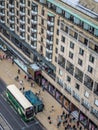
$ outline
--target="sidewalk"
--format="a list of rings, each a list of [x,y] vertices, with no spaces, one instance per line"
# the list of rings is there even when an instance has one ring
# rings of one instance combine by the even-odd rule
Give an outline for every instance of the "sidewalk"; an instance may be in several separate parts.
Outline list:
[[[38,93],[40,89],[41,93],[39,96],[43,101],[45,106],[45,107],[44,111],[37,114],[36,116],[38,119],[43,125],[47,130],[65,130],[65,126],[63,126],[62,122],[61,125],[58,129],[57,126],[57,122],[58,124],[57,118],[62,114],[63,110],[63,109],[59,103],[46,91],[42,91],[42,89],[43,88],[39,87],[36,83],[34,87],[31,87],[31,83],[26,80],[28,79],[24,79],[25,74],[24,71],[20,70],[20,74],[17,73],[19,72],[17,72],[19,68],[20,67],[15,64],[15,62],[13,65],[11,59],[2,59],[4,60],[0,60],[0,78],[2,78],[7,84],[7,85],[11,84],[15,84],[19,89],[21,87],[20,83],[15,80],[15,78],[18,74],[19,78],[19,80],[23,81],[23,85],[26,91],[27,90],[31,90],[35,93]],[[51,125],[49,122],[48,116],[49,117],[51,118]],[[72,123],[70,124],[72,125],[77,124],[74,122]],[[64,110],[66,114],[68,112]],[[54,109],[51,107],[54,106]],[[78,128],[77,130],[79,130]]]

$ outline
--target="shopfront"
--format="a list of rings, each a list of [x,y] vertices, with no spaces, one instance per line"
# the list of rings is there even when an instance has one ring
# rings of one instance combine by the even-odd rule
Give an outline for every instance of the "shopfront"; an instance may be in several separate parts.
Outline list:
[[[97,130],[97,126],[91,121],[89,119],[89,130]]]
[[[79,120],[87,129],[88,126],[88,119],[80,110]]]
[[[66,108],[69,112],[70,108],[70,101],[64,96],[63,104],[64,108]]]

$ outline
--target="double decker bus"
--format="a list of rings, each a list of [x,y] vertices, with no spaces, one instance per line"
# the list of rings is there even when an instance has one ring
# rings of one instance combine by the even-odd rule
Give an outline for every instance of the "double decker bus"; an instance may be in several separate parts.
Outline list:
[[[34,110],[34,106],[30,103],[19,89],[13,84],[12,85],[8,85],[6,91],[6,95],[8,100],[19,114],[22,118],[24,121],[29,121],[33,119],[35,114]]]

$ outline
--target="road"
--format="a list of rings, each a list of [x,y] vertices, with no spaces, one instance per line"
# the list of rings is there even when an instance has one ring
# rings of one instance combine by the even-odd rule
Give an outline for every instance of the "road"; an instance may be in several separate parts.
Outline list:
[[[6,89],[6,85],[0,78],[0,114],[3,116],[7,123],[10,127],[11,128],[13,128],[10,130],[45,130],[45,129],[36,118],[32,121],[28,123],[24,122],[18,114],[13,108],[6,100],[5,96],[4,96],[5,94],[4,93]],[[2,125],[1,123],[0,125]]]

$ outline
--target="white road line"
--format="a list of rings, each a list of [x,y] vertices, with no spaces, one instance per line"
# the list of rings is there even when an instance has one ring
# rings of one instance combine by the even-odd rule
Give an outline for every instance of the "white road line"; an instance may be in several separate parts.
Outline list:
[[[11,112],[7,109],[1,101],[0,102],[2,105],[6,110],[7,111],[8,111],[10,115],[15,121],[15,123],[16,121],[18,125],[22,128],[22,127],[19,123],[14,117]]]
[[[10,130],[14,130],[13,129],[11,126],[2,114],[0,112],[0,115],[2,118],[6,123],[10,129]]]

